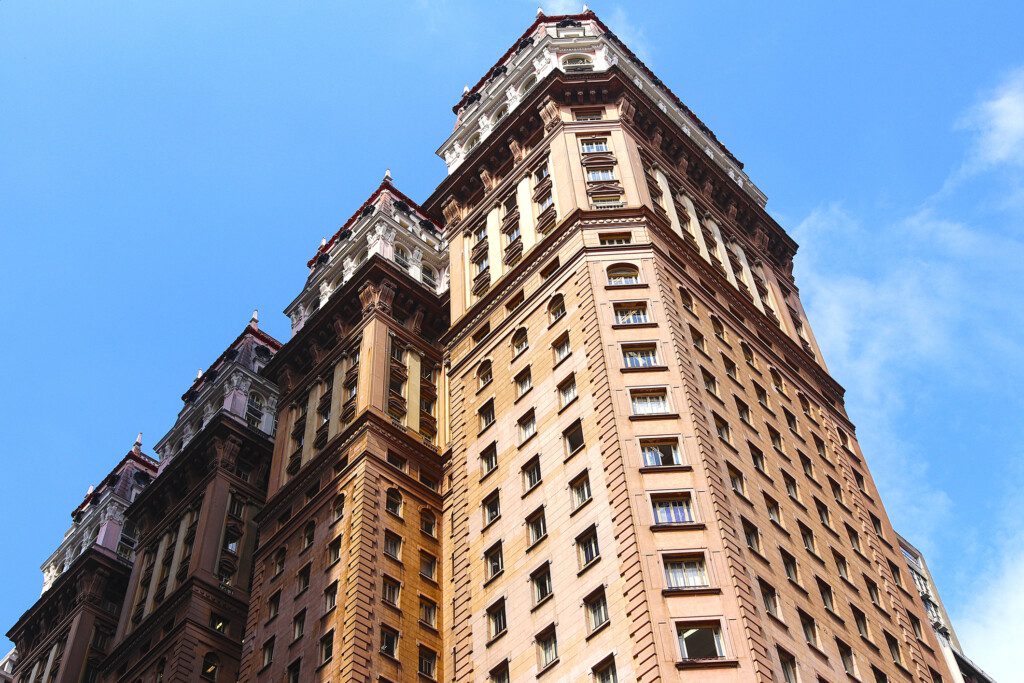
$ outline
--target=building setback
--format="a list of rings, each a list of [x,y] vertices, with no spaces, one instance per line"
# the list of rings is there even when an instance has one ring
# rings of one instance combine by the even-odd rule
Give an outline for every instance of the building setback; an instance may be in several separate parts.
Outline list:
[[[842,387],[830,376],[803,309],[792,269],[797,245],[765,210],[766,197],[712,131],[592,13],[538,18],[454,107],[456,127],[438,151],[449,174],[421,206],[398,190],[390,174],[308,262],[309,275],[287,310],[293,336],[283,346],[260,330],[255,319],[188,391],[174,428],[158,443],[159,473],[125,513],[136,560],[130,566],[111,548],[93,546],[89,562],[109,564],[103,589],[124,604],[99,602],[112,636],[91,643],[88,674],[59,680],[124,682],[487,681],[626,681],[935,683],[985,678],[957,678],[947,635],[921,626],[934,615],[905,576],[924,560],[893,531],[844,407]],[[55,636],[67,613],[40,608],[48,597],[95,584],[68,578],[96,574],[80,557],[66,567],[62,550],[43,567],[53,585],[16,627],[18,683],[45,683],[60,657]]]
[[[138,535],[138,554],[126,586],[114,643],[103,665],[105,681],[159,681],[236,680],[241,651],[241,642],[248,610],[252,557],[256,544],[255,517],[264,503],[270,464],[277,387],[258,374],[281,345],[259,329],[255,318],[205,372],[201,372],[183,398],[184,406],[170,432],[155,447],[161,457],[159,476],[126,512]]]
[[[99,668],[115,631],[134,554],[135,532],[124,516],[126,508],[150,483],[157,472],[158,463],[141,451],[141,433],[132,448],[97,486],[91,487],[83,500],[71,514],[73,522],[58,547],[42,566],[44,580],[42,595],[6,634],[16,645],[17,656],[13,652],[4,657],[0,678],[9,675],[13,680],[49,683],[73,683],[98,681]]]

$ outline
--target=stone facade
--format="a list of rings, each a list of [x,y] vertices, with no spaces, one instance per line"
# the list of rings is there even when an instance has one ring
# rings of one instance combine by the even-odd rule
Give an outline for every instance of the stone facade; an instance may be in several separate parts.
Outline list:
[[[150,484],[157,472],[157,462],[141,451],[141,434],[133,447],[98,485],[90,487],[84,499],[72,512],[72,524],[57,549],[43,565],[43,594],[7,634],[16,645],[17,657],[7,656],[3,664],[17,681],[73,682],[98,680],[99,665],[107,651],[124,598],[124,590],[135,553],[135,530],[125,519],[124,510]]]
[[[170,432],[156,445],[161,457],[159,477],[127,510],[127,518],[137,530],[139,552],[127,581],[112,650],[103,662],[104,681],[153,681],[234,680],[237,675],[248,608],[253,555],[257,541],[255,519],[264,503],[269,472],[277,388],[257,374],[279,348],[280,343],[259,330],[255,317],[240,335],[192,385],[183,397],[185,405]]]

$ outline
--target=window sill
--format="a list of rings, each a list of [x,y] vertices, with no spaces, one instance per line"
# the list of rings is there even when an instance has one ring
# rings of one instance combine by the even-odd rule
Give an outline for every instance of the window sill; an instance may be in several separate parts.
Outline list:
[[[778,616],[770,612],[766,612],[769,618],[774,622],[781,628],[788,631],[788,625]]]
[[[578,401],[578,394],[569,401],[558,410],[558,414],[560,415],[566,410]]]
[[[535,438],[537,437],[538,432],[534,431],[531,435],[519,443],[517,446],[518,449],[521,449],[528,444]]]
[[[483,482],[495,472],[499,469],[497,465],[495,467],[485,473],[480,477],[479,482]]]
[[[667,419],[677,419],[680,417],[678,413],[656,413],[658,414],[636,415],[629,415],[629,421],[647,421]]]
[[[563,460],[563,464],[567,463],[571,459],[585,448],[585,443],[569,453]]]
[[[439,631],[436,626],[429,623],[419,618],[418,623],[419,625],[430,632],[437,634]]]
[[[485,523],[481,530],[483,532],[490,528],[494,524],[502,518],[500,513],[489,521]]]
[[[619,290],[640,289],[646,289],[650,287],[649,283],[642,283],[624,284],[606,284],[604,289],[615,291]]]
[[[693,471],[693,467],[689,465],[680,464],[678,465],[661,465],[653,466],[647,465],[639,467],[639,472],[642,474],[649,474],[661,472],[667,473],[676,472],[689,472]]]
[[[825,610],[834,621],[841,625],[845,626],[845,620],[837,613],[833,610],[826,607]]]
[[[840,578],[847,586],[850,589],[855,593],[859,595],[859,588],[851,581],[848,578],[840,576]]]
[[[754,557],[758,559],[766,565],[770,567],[770,561],[767,557],[762,554],[757,550],[753,548],[748,545],[747,549]]]
[[[773,519],[771,519],[770,522],[774,526],[782,533],[787,537],[791,537],[791,533],[780,523]]]
[[[606,629],[611,623],[609,618],[607,620],[593,629],[590,633],[585,636],[585,641],[588,641]]]
[[[644,323],[614,323],[610,328],[614,330],[631,329],[643,329],[658,328],[658,322],[646,322]]]
[[[507,634],[507,628],[494,636],[485,643],[485,647],[489,648],[496,642]]]
[[[486,587],[493,583],[498,579],[504,574],[504,569],[497,572],[483,582],[482,586]]]
[[[706,586],[708,587],[670,587],[662,589],[662,595],[667,596],[698,595],[716,595],[722,593],[722,588]]]
[[[549,537],[546,533],[531,544],[526,547],[524,552],[529,553],[541,544],[545,540]]]
[[[531,613],[537,610],[544,605],[550,601],[553,597],[553,591],[540,600],[530,609]]]
[[[560,359],[557,360],[552,367],[552,371],[556,369],[565,362],[573,356],[571,351]]]
[[[787,577],[787,581],[797,590],[805,596],[809,596],[809,593],[806,588],[805,588],[796,581],[792,579]]]
[[[481,385],[479,385],[477,391],[476,389],[476,394],[478,395],[485,389],[489,386],[490,386],[493,381],[493,379],[489,379],[488,381]]]
[[[492,421],[478,431],[478,438],[488,431],[495,423],[497,421]]]
[[[518,403],[521,399],[528,395],[532,390],[532,386],[526,390],[522,393],[518,395],[514,401],[514,404]]]
[[[559,664],[560,659],[556,658],[541,669],[540,669],[536,675],[538,679]]]
[[[810,649],[816,654],[823,659],[827,661],[829,660],[829,656],[817,645],[808,641],[807,644]]]
[[[675,665],[678,670],[716,668],[734,668],[739,667],[739,660],[734,658],[716,657],[717,658],[687,659],[677,661]]]
[[[592,502],[593,498],[592,496],[582,503],[577,507],[570,511],[570,518],[577,514],[581,510],[587,506],[588,504]]]
[[[619,369],[623,373],[632,373],[655,372],[666,371],[670,369],[665,365],[650,365],[652,366],[636,367],[623,367]]]
[[[577,572],[577,577],[583,576],[582,575],[595,565],[600,562],[602,556],[598,556],[585,565]]]
[[[880,653],[880,649],[873,641],[862,635],[860,637],[862,641],[872,649],[875,653]]]
[[[541,478],[537,483],[525,490],[523,494],[521,495],[521,499],[525,499],[529,495],[539,488],[543,482]]]
[[[651,532],[681,531],[696,530],[702,530],[706,529],[706,524],[702,522],[671,522],[667,523],[656,523],[650,526]]]

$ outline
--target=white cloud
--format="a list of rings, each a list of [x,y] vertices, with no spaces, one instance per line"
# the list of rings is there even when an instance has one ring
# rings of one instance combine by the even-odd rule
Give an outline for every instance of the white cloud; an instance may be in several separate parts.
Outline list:
[[[960,127],[974,132],[976,136],[974,147],[968,160],[968,169],[979,170],[1000,165],[1024,166],[1024,68],[1019,68],[1010,73],[1004,81],[984,99],[974,106],[960,121]]]
[[[606,24],[618,37],[624,43],[642,60],[650,65],[651,55],[651,48],[644,29],[631,21],[626,11],[620,6],[616,6],[612,11]]]

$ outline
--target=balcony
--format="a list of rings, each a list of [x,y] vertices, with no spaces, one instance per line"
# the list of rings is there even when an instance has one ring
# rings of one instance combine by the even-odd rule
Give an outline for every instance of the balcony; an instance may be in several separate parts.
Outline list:
[[[478,273],[473,280],[472,289],[473,294],[477,295],[481,295],[486,292],[490,285],[490,277],[489,268],[485,268]]]
[[[622,201],[618,201],[614,202],[598,202],[594,203],[592,208],[595,210],[610,210],[624,208],[626,205],[626,203]]]
[[[551,204],[538,214],[537,225],[537,231],[542,234],[546,233],[548,231],[554,226],[556,217],[555,212],[555,208],[553,204]]]

